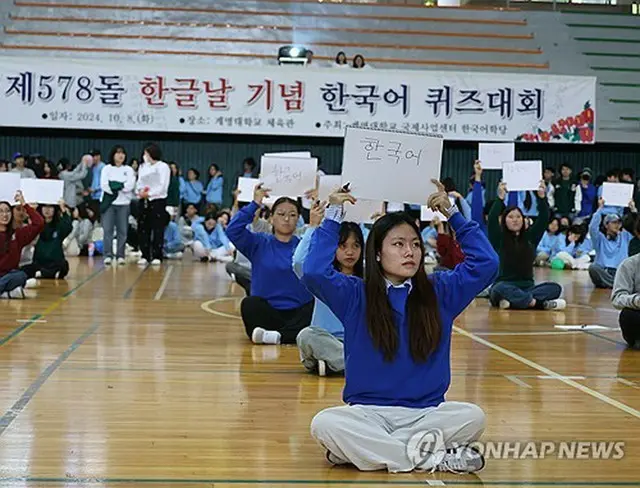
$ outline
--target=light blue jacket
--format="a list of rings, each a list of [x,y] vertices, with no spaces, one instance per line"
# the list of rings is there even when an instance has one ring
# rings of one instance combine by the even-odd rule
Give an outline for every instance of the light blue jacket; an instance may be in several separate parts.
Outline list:
[[[605,268],[617,268],[620,264],[628,255],[628,248],[633,235],[626,230],[622,229],[615,239],[611,240],[604,233],[600,231],[600,224],[606,207],[601,207],[593,216],[589,226],[592,245],[596,252],[594,264],[598,265]]]
[[[204,188],[202,183],[197,180],[192,181],[185,181],[184,190],[184,200],[188,203],[198,204],[202,198],[202,193]]]
[[[323,328],[339,340],[343,340],[344,336],[344,328],[341,322],[329,308],[329,307],[314,296],[315,302],[313,316],[311,320],[311,325]],[[304,262],[308,254],[312,236],[316,228],[314,227],[308,227],[296,249],[293,256],[293,270],[300,280],[303,275],[303,268]]]
[[[557,250],[561,243],[565,241],[565,236],[562,234],[550,234],[549,231],[546,231],[543,236],[538,245],[537,249],[537,253],[543,252],[549,256],[557,255],[558,250]]]
[[[101,177],[102,171],[106,164],[102,161],[97,165],[92,168],[92,181],[90,191],[91,189],[91,198],[95,200],[101,200],[103,192],[101,185]]]
[[[206,202],[208,203],[221,204],[223,200],[223,191],[224,179],[221,175],[211,179],[208,184],[206,188]]]
[[[211,233],[207,232],[203,223],[195,223],[191,226],[194,232],[194,240],[201,242],[207,250],[217,249],[224,246],[227,251],[231,249],[230,241],[227,236],[221,225],[217,224],[213,231]]]

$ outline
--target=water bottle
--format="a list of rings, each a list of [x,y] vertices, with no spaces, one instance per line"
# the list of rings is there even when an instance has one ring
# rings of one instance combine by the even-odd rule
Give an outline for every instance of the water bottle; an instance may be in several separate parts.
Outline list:
[[[93,257],[94,256],[95,248],[95,244],[92,242],[91,241],[88,245],[88,255],[89,257]]]

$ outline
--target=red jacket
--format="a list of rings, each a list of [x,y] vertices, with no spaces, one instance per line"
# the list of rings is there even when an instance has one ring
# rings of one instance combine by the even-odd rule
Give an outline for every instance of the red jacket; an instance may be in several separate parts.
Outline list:
[[[437,243],[437,252],[440,256],[440,265],[450,269],[452,269],[465,260],[465,256],[458,242],[454,238],[447,234],[442,234],[438,233],[436,241]]]
[[[27,205],[24,206],[30,219],[31,223],[15,230],[11,236],[9,232],[0,232],[0,277],[11,271],[19,269],[22,249],[29,244],[42,232],[45,223],[43,218],[38,212]],[[10,240],[7,247],[7,239]]]

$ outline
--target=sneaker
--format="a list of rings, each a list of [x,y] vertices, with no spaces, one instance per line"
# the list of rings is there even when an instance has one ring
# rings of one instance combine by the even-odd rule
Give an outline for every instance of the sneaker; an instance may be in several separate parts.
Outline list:
[[[7,293],[8,298],[13,299],[24,299],[26,298],[23,287],[18,287],[8,292]]]
[[[40,271],[36,271],[35,274],[35,278],[38,279],[42,277],[42,272]]]
[[[324,360],[318,360],[318,372],[319,376],[323,377],[326,376],[327,372],[326,363]]]
[[[182,259],[183,257],[183,252],[179,252],[175,253],[175,259]]]
[[[554,300],[549,300],[544,302],[543,305],[544,309],[549,310],[564,310],[566,307],[566,301],[563,299],[558,299]]]
[[[328,450],[326,452],[326,458],[329,463],[335,466],[340,465],[349,464],[349,463],[340,459]]]
[[[502,299],[504,300],[500,300],[499,304],[499,308],[504,310],[505,309],[509,309],[510,307],[510,302],[506,300]]]
[[[108,257],[104,259],[104,265],[107,266],[112,264],[112,258],[110,257]]]
[[[149,264],[147,260],[145,258],[141,258],[137,263],[138,265],[143,266],[147,266]]]
[[[127,262],[125,258],[118,258],[117,260],[117,264],[120,265],[126,265]]]
[[[477,450],[471,447],[460,447],[462,448],[449,449],[441,461],[432,471],[449,472],[456,474],[466,474],[479,472],[484,468],[485,464],[484,456]]]
[[[156,266],[162,265],[161,264],[161,260],[156,258],[152,260],[151,265]]]
[[[274,331],[270,331],[260,327],[256,327],[252,333],[251,339],[254,344],[280,344],[281,336],[280,332]]]
[[[29,289],[30,288],[35,288],[38,286],[38,282],[35,278],[31,278],[26,280],[25,288]]]

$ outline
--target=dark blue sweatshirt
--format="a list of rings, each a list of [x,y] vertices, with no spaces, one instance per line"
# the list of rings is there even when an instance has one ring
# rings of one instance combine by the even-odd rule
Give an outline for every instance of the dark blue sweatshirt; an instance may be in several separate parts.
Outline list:
[[[346,403],[421,408],[436,406],[443,402],[450,383],[450,346],[453,320],[467,307],[477,294],[491,284],[497,275],[499,260],[488,239],[477,223],[466,219],[457,211],[449,221],[456,233],[456,237],[465,255],[465,260],[453,270],[432,274],[429,278],[435,287],[442,323],[442,339],[434,353],[423,363],[415,363],[410,355],[408,319],[405,313],[408,289],[388,287],[388,298],[393,309],[399,331],[399,348],[393,362],[385,362],[382,352],[373,345],[366,322],[366,300],[365,285],[362,279],[337,273],[332,264],[338,244],[339,223],[327,218],[314,233],[307,258],[304,264],[302,281],[314,295],[328,305],[345,327],[346,380],[342,398]]]
[[[252,263],[251,295],[261,297],[267,300],[272,307],[283,310],[298,308],[315,299],[300,281],[292,269],[292,260],[294,252],[300,240],[296,235],[287,244],[276,239],[274,235],[263,233],[253,233],[247,227],[253,220],[258,207],[257,203],[253,202],[243,208],[233,217],[228,226],[226,232],[228,238],[236,247]]]

